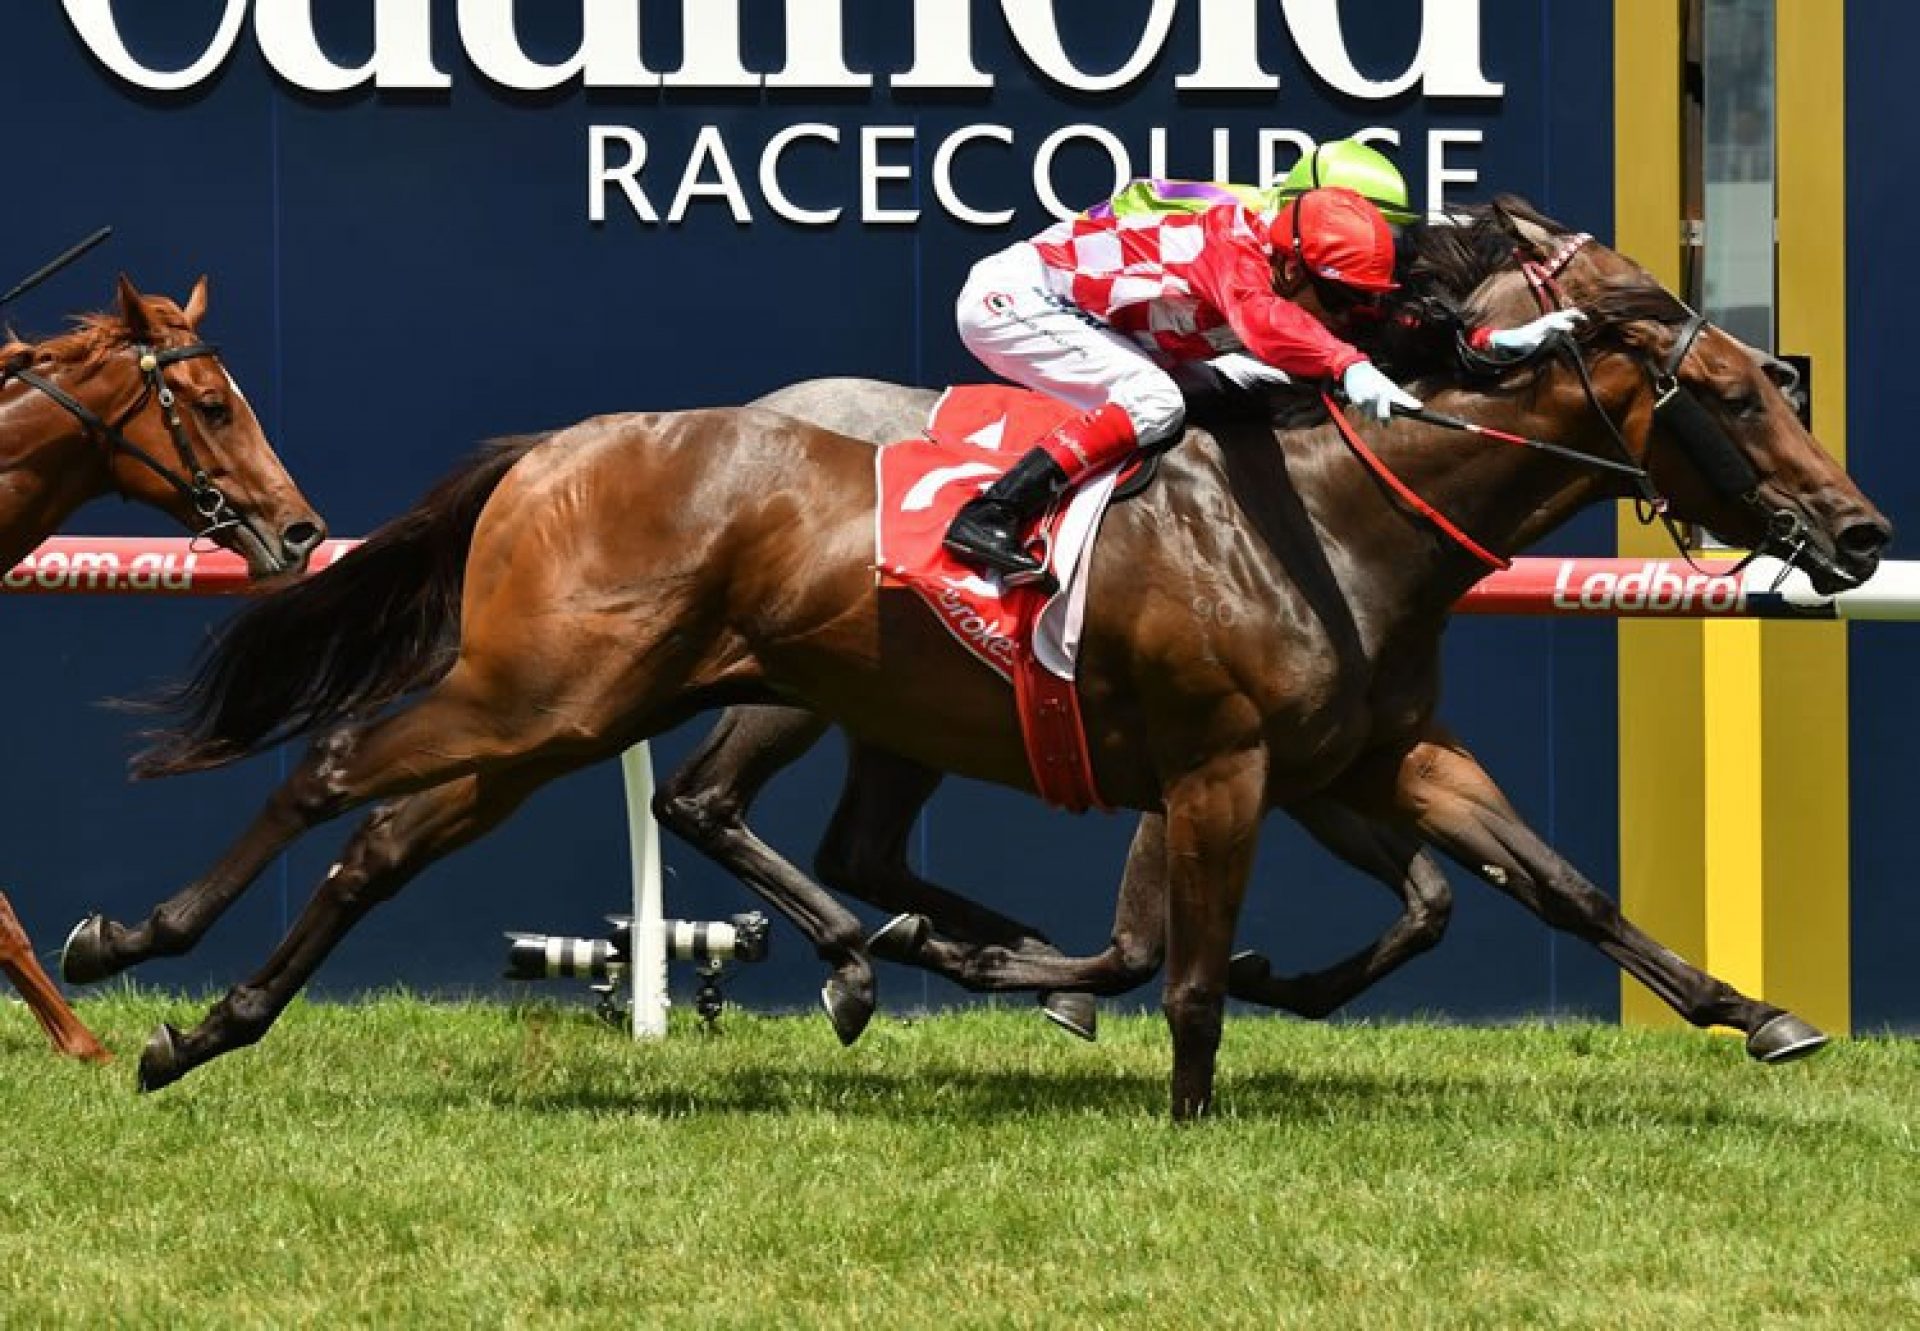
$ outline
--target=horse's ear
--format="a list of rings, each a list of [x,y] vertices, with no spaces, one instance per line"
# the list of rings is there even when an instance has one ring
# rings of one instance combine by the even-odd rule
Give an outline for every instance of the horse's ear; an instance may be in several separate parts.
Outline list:
[[[1504,229],[1532,251],[1532,257],[1540,259],[1552,252],[1556,243],[1556,235],[1553,229],[1540,223],[1530,206],[1515,196],[1499,195],[1492,202],[1489,207]]]
[[[190,327],[197,331],[207,309],[209,292],[209,278],[203,274],[196,281],[183,312],[185,320]]]
[[[145,303],[145,299],[123,272],[118,278],[117,291],[120,317],[130,336],[136,340],[151,340],[152,334],[151,320]]]
[[[1648,319],[1631,319],[1616,324],[1616,334],[1620,342],[1629,350],[1645,358],[1654,359],[1663,358],[1671,348],[1674,330]]]

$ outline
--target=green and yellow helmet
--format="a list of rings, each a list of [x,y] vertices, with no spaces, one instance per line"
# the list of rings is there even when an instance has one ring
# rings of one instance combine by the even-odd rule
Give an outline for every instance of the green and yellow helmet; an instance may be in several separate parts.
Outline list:
[[[1401,174],[1388,158],[1373,148],[1350,138],[1322,143],[1304,155],[1272,190],[1277,208],[1313,189],[1330,185],[1351,190],[1372,202],[1391,224],[1406,225],[1422,219],[1410,206],[1408,189]]]

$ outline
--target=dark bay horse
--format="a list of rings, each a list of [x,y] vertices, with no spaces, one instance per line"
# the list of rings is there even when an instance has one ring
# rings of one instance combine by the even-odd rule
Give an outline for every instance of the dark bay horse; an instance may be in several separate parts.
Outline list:
[[[964,987],[999,992],[1013,988],[1007,953],[1057,959],[1062,954],[1034,928],[921,879],[910,866],[906,849],[914,822],[939,785],[943,774],[853,742],[844,789],[815,858],[816,873],[833,888],[898,915],[867,940],[871,955],[928,970]],[[830,723],[799,707],[766,704],[731,707],[681,768],[661,782],[653,804],[656,818],[782,911],[835,967],[821,996],[842,1043],[855,1041],[872,1015],[874,995],[862,969],[849,980],[841,941],[858,923],[826,892],[754,834],[747,817],[762,788],[826,736]],[[1402,912],[1377,939],[1332,966],[1300,975],[1276,976],[1264,955],[1250,950],[1234,955],[1228,974],[1229,996],[1310,1018],[1326,1017],[1440,940],[1451,916],[1452,889],[1428,848],[1403,825],[1371,816],[1353,803],[1343,782],[1284,810],[1341,860],[1377,880],[1398,898]],[[755,403],[878,444],[911,435],[926,421],[936,393],[872,380],[811,380],[771,394]],[[1115,923],[1105,993],[1145,983],[1160,966],[1165,905],[1153,861],[1163,832],[1146,813]],[[1495,887],[1553,895],[1550,912],[1589,941],[1633,947],[1634,935],[1615,937],[1580,873],[1549,851],[1517,881],[1505,865],[1463,864]],[[1766,1025],[1748,1040],[1749,1052],[1770,1063],[1814,1051],[1825,1039],[1798,1021]],[[1090,994],[1042,991],[1045,1015],[1076,1036],[1094,1039],[1096,1010]],[[1437,725],[1410,761],[1434,772],[1461,764],[1465,746]],[[1748,347],[1756,362],[1788,396],[1798,388],[1792,368]],[[1700,1000],[1682,1009],[1698,1025],[1712,1024],[1714,1008]],[[1684,992],[1711,998],[1712,990],[1689,984]],[[1518,823],[1518,812],[1506,806],[1500,817]]]
[[[660,822],[749,886],[790,920],[834,967],[821,996],[837,1035],[848,1045],[860,1036],[875,1009],[874,987],[858,956],[848,957],[842,940],[859,930],[858,921],[807,876],[757,837],[747,820],[763,786],[824,738],[831,724],[800,707],[763,704],[730,707],[700,746],[657,790],[652,810]],[[835,889],[899,915],[867,941],[871,955],[929,970],[967,988],[1004,992],[1010,986],[1002,967],[1008,951],[1056,959],[1061,953],[1034,928],[923,880],[911,868],[906,851],[914,822],[941,782],[943,774],[854,741],[843,792],[815,858],[816,873]],[[1238,953],[1229,971],[1229,996],[1310,1017],[1325,1017],[1440,940],[1451,911],[1451,886],[1425,846],[1355,809],[1332,787],[1285,810],[1325,847],[1396,894],[1403,912],[1380,938],[1330,968],[1297,976],[1275,976],[1259,953]],[[876,444],[912,435],[928,417],[937,393],[872,380],[813,380],[769,395],[755,403]],[[1151,811],[1136,842],[1114,928],[1110,992],[1146,982],[1160,966],[1164,895],[1154,889],[1162,831]],[[1090,994],[1049,990],[1041,993],[1043,1011],[1060,1027],[1084,1039],[1095,1039],[1097,1009]]]
[[[69,978],[89,979],[191,944],[282,847],[319,822],[378,801],[265,969],[227,994],[192,1032],[161,1026],[141,1057],[142,1086],[160,1088],[221,1053],[257,1041],[350,927],[432,860],[492,828],[540,784],[709,708],[745,701],[790,701],[843,727],[864,746],[926,767],[1033,789],[1009,694],[921,610],[874,588],[871,446],[758,408],[597,418],[548,438],[494,448],[337,566],[238,615],[180,697],[183,720],[142,762],[149,775],[226,763],[294,733],[320,732],[310,752],[225,858],[136,927],[88,920],[68,947]],[[1165,1008],[1172,1034],[1174,1114],[1197,1115],[1211,1099],[1233,930],[1262,816],[1339,788],[1344,801],[1476,863],[1508,868],[1517,895],[1554,920],[1561,895],[1527,886],[1527,865],[1551,862],[1476,765],[1433,728],[1438,642],[1450,607],[1485,567],[1410,513],[1322,422],[1237,448],[1196,430],[1168,460],[1159,486],[1113,515],[1096,556],[1080,681],[1098,785],[1110,804],[1153,813],[1155,846],[1135,848],[1165,898]],[[1639,458],[1672,513],[1755,547],[1792,542],[1817,586],[1839,591],[1871,575],[1890,527],[1799,424],[1753,359],[1619,255],[1590,244],[1559,275],[1592,328],[1576,374],[1545,363],[1475,385],[1421,385],[1435,408],[1591,453]],[[1399,476],[1494,552],[1521,551],[1585,505],[1622,493],[1622,477],[1533,452],[1500,450],[1406,421],[1362,432]],[[1640,935],[1602,897],[1607,953],[1680,1007],[1698,999],[1749,1036],[1786,1016],[1712,981]],[[1109,963],[1012,957],[1000,980],[1069,991],[1112,984]],[[1515,323],[1532,311],[1525,278],[1509,266],[1482,281],[1472,303],[1485,322]],[[1195,619],[1201,597],[1235,612]]]
[[[111,493],[161,509],[190,531],[243,554],[254,578],[297,573],[327,532],[273,452],[248,402],[198,329],[208,305],[208,284],[201,278],[184,308],[164,297],[144,296],[122,277],[114,313],[85,317],[71,333],[37,343],[0,342],[0,472],[0,570],[13,567],[86,501]],[[104,1060],[106,1052],[69,1009],[38,963],[8,903],[0,896],[0,969],[15,983],[61,1053]]]
[[[872,955],[921,967],[969,988],[1005,990],[1008,952],[1055,959],[1060,952],[1031,927],[924,881],[909,866],[906,845],[914,821],[941,781],[941,774],[855,743],[842,796],[816,857],[816,872],[835,889],[899,914],[867,942]],[[730,708],[702,745],[660,786],[653,808],[660,821],[747,884],[794,922],[836,968],[822,995],[841,1041],[857,1040],[874,1008],[864,971],[848,983],[839,941],[857,925],[838,903],[753,833],[747,815],[763,786],[825,736],[829,724],[801,708],[761,705]],[[1310,1017],[1325,1017],[1440,940],[1451,915],[1451,887],[1426,846],[1404,826],[1367,815],[1338,783],[1287,811],[1325,847],[1396,894],[1402,913],[1379,938],[1332,966],[1302,975],[1276,976],[1266,958],[1253,950],[1234,955],[1228,973],[1229,996]],[[927,418],[936,394],[897,385],[845,379],[812,381],[775,392],[755,403],[878,444],[913,434]],[[1512,200],[1515,207],[1474,210],[1442,232],[1420,227],[1408,234],[1411,290],[1445,298],[1450,286],[1472,288],[1489,265],[1503,266],[1521,229],[1547,220]],[[1165,901],[1152,860],[1164,833],[1148,812],[1129,865],[1108,959],[1113,989],[1147,981],[1160,963]],[[1516,881],[1505,866],[1473,862],[1464,866],[1504,890],[1525,889],[1555,897],[1549,911],[1590,941],[1633,947],[1635,935],[1616,935],[1581,875],[1552,855]],[[1805,1023],[1774,1021],[1749,1036],[1748,1051],[1766,1062],[1812,1053],[1825,1039]],[[1089,994],[1042,992],[1046,1015],[1074,1035],[1094,1039],[1096,1009]],[[1460,766],[1465,747],[1436,727],[1432,739],[1413,756],[1414,765],[1437,771]],[[1792,368],[1748,347],[1748,352],[1790,400],[1799,385]],[[1713,1021],[1712,989],[1690,984],[1682,991],[1699,997],[1683,1011],[1700,1025]],[[1500,817],[1519,822],[1510,806]]]

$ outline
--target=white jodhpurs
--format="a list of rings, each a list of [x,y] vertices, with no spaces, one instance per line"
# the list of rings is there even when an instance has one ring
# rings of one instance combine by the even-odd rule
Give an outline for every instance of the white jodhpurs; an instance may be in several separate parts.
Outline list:
[[[961,340],[986,368],[1012,381],[1088,411],[1111,403],[1127,413],[1141,446],[1174,436],[1185,424],[1185,403],[1178,385],[1144,350],[1049,288],[1045,265],[1032,245],[1021,243],[977,263],[957,299],[956,314]]]

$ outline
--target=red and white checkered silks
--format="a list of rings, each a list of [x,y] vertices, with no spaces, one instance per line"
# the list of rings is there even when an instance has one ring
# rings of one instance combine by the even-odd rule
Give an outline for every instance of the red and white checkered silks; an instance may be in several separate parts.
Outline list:
[[[1031,241],[1046,268],[1051,291],[1141,345],[1162,364],[1210,358],[1244,349],[1279,369],[1303,378],[1334,378],[1362,356],[1308,314],[1273,291],[1269,240],[1272,218],[1237,206],[1219,205],[1200,213],[1070,218]]]

